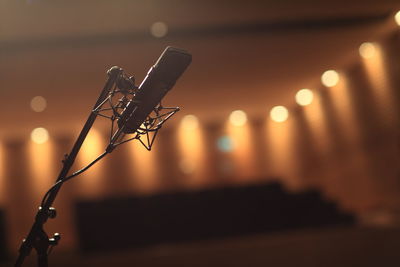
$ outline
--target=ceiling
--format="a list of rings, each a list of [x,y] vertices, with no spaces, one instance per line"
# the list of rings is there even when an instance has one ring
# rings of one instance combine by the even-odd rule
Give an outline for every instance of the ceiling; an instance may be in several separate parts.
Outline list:
[[[243,109],[253,116],[264,116],[272,106],[280,104],[293,105],[293,95],[298,89],[306,87],[313,88],[318,87],[320,74],[327,69],[343,69],[358,60],[357,48],[363,41],[377,40],[397,29],[392,16],[400,7],[395,1],[229,1],[180,1],[176,0],[130,1],[125,0],[107,1],[28,0],[24,1],[0,1],[0,97],[2,101],[0,117],[2,124],[0,135],[27,136],[33,128],[41,126],[57,132],[81,127],[105,82],[107,69],[114,65],[121,66],[128,74],[135,74],[139,83],[167,44],[183,48],[193,53],[193,63],[167,97],[166,104],[182,106],[181,115],[193,113],[207,120],[219,120],[225,118],[233,109]],[[29,108],[30,100],[39,94],[47,99],[48,107],[44,112],[36,113]],[[159,20],[168,24],[168,34],[162,38],[154,38],[149,31],[150,26]]]

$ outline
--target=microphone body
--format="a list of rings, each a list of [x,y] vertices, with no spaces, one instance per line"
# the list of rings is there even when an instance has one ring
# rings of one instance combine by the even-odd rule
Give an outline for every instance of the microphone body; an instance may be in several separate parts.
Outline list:
[[[147,117],[160,102],[166,94],[175,84],[177,80],[184,72],[191,62],[192,56],[187,51],[172,47],[167,47],[163,52],[153,67],[151,67],[146,76],[140,85],[134,97],[127,105],[121,114],[121,116],[118,120],[118,126],[120,130],[125,133],[134,133],[140,127]]]

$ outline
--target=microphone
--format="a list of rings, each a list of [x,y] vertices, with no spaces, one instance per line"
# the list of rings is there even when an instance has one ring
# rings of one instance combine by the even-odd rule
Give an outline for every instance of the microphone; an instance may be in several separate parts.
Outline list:
[[[167,92],[172,89],[178,79],[188,67],[191,62],[192,58],[191,54],[184,50],[172,47],[167,47],[163,52],[155,64],[151,67],[146,76],[140,85],[133,98],[126,106],[118,120],[118,126],[121,132],[128,134],[136,132],[149,115],[160,102]]]

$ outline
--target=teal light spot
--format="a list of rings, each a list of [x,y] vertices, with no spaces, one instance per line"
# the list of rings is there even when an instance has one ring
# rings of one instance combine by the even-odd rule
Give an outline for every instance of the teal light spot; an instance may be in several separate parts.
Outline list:
[[[218,138],[217,142],[217,146],[220,151],[225,152],[231,152],[234,148],[234,143],[232,139],[228,136],[223,136],[219,138]]]

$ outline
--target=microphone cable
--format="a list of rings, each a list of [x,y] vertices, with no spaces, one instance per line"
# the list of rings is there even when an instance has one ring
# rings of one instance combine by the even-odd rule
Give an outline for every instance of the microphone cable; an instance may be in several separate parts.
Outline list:
[[[61,180],[57,181],[45,194],[41,202],[41,206],[43,206],[47,199],[50,193],[56,188],[71,179],[81,174],[87,170],[100,160],[107,155],[110,151],[108,149],[101,154],[95,159],[86,166]]]

